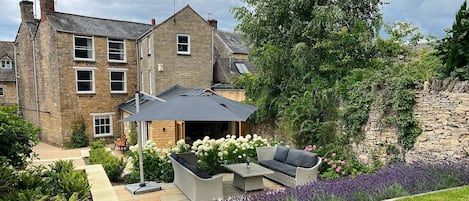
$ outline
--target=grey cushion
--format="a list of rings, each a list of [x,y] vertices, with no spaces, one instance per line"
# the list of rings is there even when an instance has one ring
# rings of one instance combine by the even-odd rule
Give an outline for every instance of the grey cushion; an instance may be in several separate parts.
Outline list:
[[[211,176],[203,171],[194,164],[191,163],[184,159],[184,157],[180,157],[179,156],[178,161],[181,165],[185,167],[191,171],[196,175],[201,178],[206,179],[211,178]]]
[[[282,162],[286,162],[289,151],[290,148],[284,146],[278,145],[277,144],[275,153],[274,157],[274,161],[275,160]]]
[[[259,163],[260,165],[272,170],[275,171],[283,173],[292,177],[295,177],[296,173],[296,167],[285,163],[280,162],[276,160],[267,160],[263,161],[259,161]]]
[[[291,149],[289,150],[287,158],[286,163],[291,165],[296,166],[302,167],[309,168],[313,167],[317,162],[318,161],[317,154],[302,150],[296,149]]]

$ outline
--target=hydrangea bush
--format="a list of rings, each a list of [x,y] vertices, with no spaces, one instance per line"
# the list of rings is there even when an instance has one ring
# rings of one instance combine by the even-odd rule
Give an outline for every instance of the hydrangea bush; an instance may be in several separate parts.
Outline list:
[[[402,163],[396,163],[372,174],[363,174],[354,178],[349,177],[345,177],[338,179],[326,180],[322,179],[305,185],[292,188],[287,188],[283,190],[276,190],[266,191],[259,193],[230,197],[225,200],[252,200],[277,201],[286,200],[290,201],[295,200],[341,200],[345,201],[352,200],[380,200],[409,195],[416,194],[469,184],[469,169],[464,164],[446,163],[437,164],[415,163],[408,164]]]
[[[239,163],[246,162],[246,160],[257,160],[256,147],[266,146],[270,145],[267,140],[261,137],[256,135],[251,135],[249,134],[245,136],[237,137],[234,135],[227,135],[226,137],[215,140],[210,138],[206,136],[201,140],[196,140],[190,148],[195,152],[199,159],[199,164],[200,168],[210,174],[214,174],[220,171],[222,164],[226,164]]]
[[[149,140],[142,146],[143,165],[144,175],[146,180],[154,181],[159,182],[172,182],[174,178],[173,170],[169,160],[166,156],[166,153],[159,149],[153,141]],[[128,159],[133,165],[132,172],[125,177],[126,183],[137,183],[140,179],[139,167],[138,152],[138,144],[130,147],[127,153]]]
[[[194,152],[198,158],[198,166],[207,173],[213,175],[222,171],[222,164],[227,164],[245,162],[247,159],[252,160],[257,160],[256,147],[271,145],[266,140],[259,136],[249,134],[245,136],[237,137],[233,135],[227,135],[226,137],[218,139],[211,139],[207,136],[201,140],[197,140],[191,145],[185,143],[184,140],[179,140],[176,145],[168,150],[162,150],[158,148],[154,142],[149,139],[142,148],[144,167],[144,173],[145,179],[155,181],[171,182],[174,178],[173,170],[169,159],[167,158],[170,153],[181,153]],[[138,146],[130,146],[128,154],[128,159],[133,165],[132,172],[125,177],[127,183],[134,183],[139,181]]]

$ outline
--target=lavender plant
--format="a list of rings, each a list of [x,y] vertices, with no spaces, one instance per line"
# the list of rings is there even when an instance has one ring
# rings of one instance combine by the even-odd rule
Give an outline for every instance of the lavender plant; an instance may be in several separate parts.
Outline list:
[[[421,163],[413,163],[409,164],[401,163],[396,163],[381,170],[373,174],[365,174],[352,178],[343,178],[331,180],[321,180],[305,185],[292,188],[287,188],[283,190],[277,190],[267,191],[259,193],[226,198],[229,200],[262,200],[267,201],[288,200],[341,200],[345,201],[352,200],[368,200],[373,201],[432,191],[447,188],[469,184],[469,169],[462,164],[448,163],[433,164]]]

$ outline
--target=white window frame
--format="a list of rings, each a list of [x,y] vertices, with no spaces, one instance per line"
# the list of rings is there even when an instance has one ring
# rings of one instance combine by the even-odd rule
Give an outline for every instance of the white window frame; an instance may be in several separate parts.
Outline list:
[[[147,39],[148,52],[148,56],[150,56],[152,53],[152,41],[151,36],[148,36]]]
[[[241,62],[236,62],[234,63],[237,70],[240,74],[243,74],[250,73],[249,69],[248,69],[246,64]]]
[[[119,68],[108,68],[109,72],[110,91],[112,93],[127,93],[127,70],[129,69]],[[123,84],[123,90],[119,91],[120,90],[112,90],[112,83],[115,82],[120,82],[118,81],[113,81],[112,78],[112,73],[114,72],[119,72],[123,73],[123,79],[125,79],[121,81]]]
[[[89,114],[94,118],[92,119],[93,123],[93,130],[94,138],[104,137],[113,136],[113,120],[112,116],[116,113],[113,112],[109,112],[111,113],[95,113]],[[101,134],[102,133],[97,134],[96,129],[97,126],[102,126],[106,127],[109,126],[109,133],[105,133]],[[100,125],[102,124],[97,125],[96,122],[97,118],[102,119],[100,118],[107,119],[108,117],[109,121],[109,124]]]
[[[190,55],[191,50],[190,45],[190,35],[188,34],[176,34],[176,46],[177,54]],[[180,35],[182,37],[187,37],[187,43],[181,43],[180,44],[179,39]],[[179,51],[179,45],[187,45],[187,51]]]
[[[118,39],[108,38],[108,62],[125,63],[126,63],[126,43],[125,39]],[[116,50],[112,52],[109,44],[111,43],[115,43],[122,44],[122,49],[114,49]],[[122,55],[122,60],[111,59],[110,56],[112,54],[118,54]],[[120,52],[117,51],[121,50],[120,51]]]
[[[0,87],[0,97],[6,96],[5,95],[5,87],[1,86]]]
[[[78,35],[74,35],[73,40],[73,48],[74,60],[85,61],[94,61],[95,59],[95,55],[94,40],[94,36],[88,36]],[[77,38],[82,38],[91,39],[91,48],[85,47],[76,47],[75,40]],[[92,58],[80,58],[76,57],[75,51],[78,50],[85,50],[90,51],[93,53],[91,54]]]
[[[12,60],[8,57],[4,56],[6,57],[3,57],[1,60],[1,64],[0,64],[1,69],[12,69],[13,63],[12,65]]]
[[[76,91],[77,94],[94,94],[95,92],[95,81],[96,83],[95,76],[95,70],[98,68],[94,67],[74,67],[75,71],[75,75]],[[79,79],[78,81],[78,72],[80,71],[91,71],[92,73],[91,87],[92,89],[88,91],[79,91],[78,84],[80,81]],[[84,80],[81,82],[85,82]]]

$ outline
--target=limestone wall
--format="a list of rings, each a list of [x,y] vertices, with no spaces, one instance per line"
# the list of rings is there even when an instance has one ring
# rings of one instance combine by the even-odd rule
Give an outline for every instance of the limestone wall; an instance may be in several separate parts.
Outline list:
[[[394,157],[399,157],[407,162],[420,161],[462,161],[468,163],[469,159],[469,127],[468,123],[469,107],[469,82],[447,81],[426,81],[422,90],[416,91],[417,103],[414,107],[414,116],[420,122],[423,132],[417,139],[413,148],[405,153],[397,144],[398,129],[392,125],[383,125],[380,120],[382,115],[374,109],[370,112],[370,117],[364,128],[366,137],[364,141],[353,145],[353,149],[360,161],[368,164],[372,164],[377,161],[386,164]],[[391,150],[398,150],[399,154],[390,153]]]

